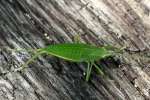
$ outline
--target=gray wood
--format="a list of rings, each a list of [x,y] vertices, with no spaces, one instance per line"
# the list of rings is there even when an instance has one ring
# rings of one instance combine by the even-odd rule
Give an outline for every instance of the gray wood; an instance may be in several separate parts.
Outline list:
[[[29,68],[27,68],[22,72],[11,72],[18,68],[32,56],[32,53],[26,52],[13,52],[8,49],[34,49],[47,46],[47,45],[52,44],[70,42],[74,42],[74,37],[78,34],[80,34],[82,41],[86,43],[91,43],[99,46],[108,44],[120,47],[126,46],[131,50],[145,52],[142,50],[149,50],[150,38],[150,19],[149,15],[150,7],[150,0],[0,0],[0,44],[1,48],[0,55],[0,100],[146,100],[150,99],[150,67],[149,69],[150,59],[146,59],[149,54],[131,54],[126,53],[121,56],[110,58],[102,61],[98,61],[99,65],[103,66],[103,69],[107,76],[105,78],[99,75],[97,75],[95,71],[92,72],[91,81],[87,83],[84,78],[84,73],[87,66],[85,63],[73,63],[45,55],[41,56],[33,63],[29,64]]]

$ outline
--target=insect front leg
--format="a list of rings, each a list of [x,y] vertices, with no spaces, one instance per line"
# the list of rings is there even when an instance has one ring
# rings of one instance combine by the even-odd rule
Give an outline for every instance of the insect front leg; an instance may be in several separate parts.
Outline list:
[[[93,64],[94,66],[101,75],[104,75],[103,71],[94,63]]]

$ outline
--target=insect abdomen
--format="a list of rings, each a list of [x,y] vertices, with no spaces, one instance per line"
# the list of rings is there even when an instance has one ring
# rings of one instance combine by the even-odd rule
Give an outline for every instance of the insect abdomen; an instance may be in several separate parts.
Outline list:
[[[81,62],[95,60],[99,58],[99,55],[95,52],[99,50],[99,48],[97,48],[97,47],[84,44],[73,44],[67,43],[69,44],[63,44],[51,45],[46,48],[44,48],[44,49],[48,54],[56,56],[64,59],[73,61],[77,62]]]

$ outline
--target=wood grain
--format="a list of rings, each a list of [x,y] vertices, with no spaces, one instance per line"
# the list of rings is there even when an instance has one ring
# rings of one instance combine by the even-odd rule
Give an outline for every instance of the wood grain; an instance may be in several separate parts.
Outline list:
[[[0,100],[150,100],[150,60],[145,56],[149,56],[150,42],[150,1],[148,0],[0,0],[0,74]],[[93,71],[90,83],[85,82],[84,74],[87,65],[83,63],[72,63],[54,57],[46,56],[48,55],[41,56],[34,62],[30,64],[28,68],[23,72],[12,72],[13,70],[18,68],[32,56],[32,53],[26,52],[12,52],[8,49],[32,49],[48,46],[46,45],[52,44],[70,42],[74,42],[74,38],[78,33],[81,37],[82,41],[86,43],[91,43],[97,45],[97,46],[109,44],[119,47],[127,46],[129,50],[144,52],[145,49],[148,53],[132,54],[126,53],[122,56],[111,58],[97,62],[102,66],[104,71],[108,77],[105,78],[97,74]]]

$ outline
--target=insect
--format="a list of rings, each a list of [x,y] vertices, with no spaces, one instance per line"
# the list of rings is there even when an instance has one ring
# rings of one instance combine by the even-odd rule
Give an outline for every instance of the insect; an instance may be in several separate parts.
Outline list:
[[[112,47],[113,46],[108,46],[98,47],[91,45],[80,43],[62,43],[64,44],[60,44],[50,45],[44,48],[36,49],[36,54],[27,61],[21,68],[23,69],[36,58],[40,55],[42,54],[46,54],[55,56],[69,61],[76,62],[86,62],[87,64],[86,75],[85,80],[88,81],[89,81],[90,76],[91,72],[93,66],[97,69],[100,74],[104,75],[103,71],[95,64],[95,61],[106,58],[107,57],[114,55],[114,52],[119,52],[120,50],[120,49]]]

